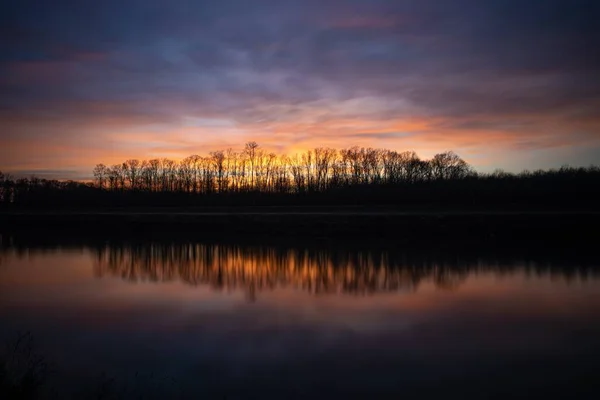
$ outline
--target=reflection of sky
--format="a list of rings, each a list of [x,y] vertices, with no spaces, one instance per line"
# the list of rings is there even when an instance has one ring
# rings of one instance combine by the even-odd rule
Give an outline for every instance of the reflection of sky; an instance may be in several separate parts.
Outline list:
[[[599,355],[600,288],[595,278],[562,280],[560,275],[528,275],[517,269],[511,273],[498,274],[491,271],[472,274],[453,290],[442,290],[431,281],[422,282],[416,291],[385,292],[368,295],[334,294],[315,295],[289,286],[264,291],[251,303],[242,290],[216,291],[205,285],[192,286],[176,280],[169,282],[131,281],[115,275],[95,276],[93,256],[86,251],[59,251],[45,255],[33,254],[20,259],[4,253],[0,267],[0,317],[3,335],[16,330],[32,330],[41,349],[60,366],[87,373],[105,371],[124,374],[137,370],[176,375],[188,384],[216,384],[214,379],[229,379],[229,393],[258,386],[260,391],[291,388],[287,385],[331,383],[341,379],[349,390],[398,388],[401,383],[408,390],[433,374],[442,386],[454,379],[470,379],[491,369],[521,363],[524,369],[533,362],[562,363],[562,378],[587,370],[587,356]]]
[[[55,1],[44,4],[27,0],[0,5],[0,169],[16,171],[51,170],[54,176],[76,177],[89,174],[95,162],[114,163],[126,158],[183,157],[231,147],[240,149],[245,141],[254,140],[268,149],[289,153],[315,146],[341,147],[359,145],[416,151],[426,157],[443,150],[453,150],[484,171],[499,167],[510,170],[597,162],[599,156],[600,60],[595,50],[600,42],[599,9],[595,2],[583,0],[518,1],[514,0],[458,0],[448,3],[433,0],[321,1],[226,0],[222,1],[105,1],[94,4]]]

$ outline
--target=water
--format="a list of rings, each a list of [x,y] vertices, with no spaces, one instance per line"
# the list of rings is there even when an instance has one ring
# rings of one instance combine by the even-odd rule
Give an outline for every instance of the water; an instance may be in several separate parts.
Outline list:
[[[60,398],[98,398],[97,391],[124,396],[200,398],[283,398],[380,397],[399,398],[447,397],[488,398],[496,397],[597,398],[600,363],[600,263],[578,251],[565,251],[559,256],[510,249],[453,251],[434,251],[430,248],[403,249],[397,244],[260,245],[145,242],[97,242],[46,246],[9,243],[6,239],[0,252],[0,334],[8,345],[18,332],[31,331],[34,351],[52,365],[41,394],[60,393]]]

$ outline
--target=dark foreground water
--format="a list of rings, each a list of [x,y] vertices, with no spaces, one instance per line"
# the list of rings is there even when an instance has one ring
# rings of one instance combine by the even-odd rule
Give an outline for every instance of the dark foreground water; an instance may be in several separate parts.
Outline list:
[[[46,246],[15,244],[5,236],[0,251],[0,334],[7,346],[1,347],[9,375],[17,375],[24,364],[10,363],[16,333],[28,331],[32,333],[31,352],[18,351],[18,358],[42,356],[49,366],[40,394],[68,398],[276,398],[600,398],[600,265],[592,254],[567,249],[555,257],[546,252],[505,249],[436,252],[434,248],[407,249],[398,244],[322,244],[315,247],[292,242],[270,246],[260,245],[145,242],[101,242]]]

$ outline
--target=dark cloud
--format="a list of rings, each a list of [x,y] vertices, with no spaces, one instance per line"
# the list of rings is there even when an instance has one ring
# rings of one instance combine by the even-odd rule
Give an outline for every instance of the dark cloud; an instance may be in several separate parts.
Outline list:
[[[108,111],[157,123],[172,123],[183,115],[229,119],[240,124],[299,119],[317,101],[323,108],[354,99],[372,98],[378,107],[369,107],[369,118],[382,120],[407,116],[448,119],[437,127],[459,128],[500,126],[500,120],[512,120],[516,126],[528,127],[547,117],[567,126],[574,121],[584,126],[588,137],[600,138],[596,109],[600,104],[600,3],[592,0],[456,0],[452,1],[416,0],[272,0],[260,1],[232,0],[214,1],[182,0],[87,1],[61,0],[47,2],[24,0],[0,4],[0,119],[36,112],[63,118],[105,118]],[[329,115],[320,113],[312,122],[323,122]],[[390,132],[373,132],[374,137],[389,137]],[[0,135],[9,138],[15,134],[3,129]],[[74,103],[79,115],[69,115]],[[74,134],[65,129],[65,140]],[[385,104],[402,104],[393,109]]]

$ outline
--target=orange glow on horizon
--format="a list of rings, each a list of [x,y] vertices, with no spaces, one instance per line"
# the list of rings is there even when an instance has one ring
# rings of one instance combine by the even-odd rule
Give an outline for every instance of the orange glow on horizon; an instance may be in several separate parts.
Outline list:
[[[352,116],[344,115],[343,104],[327,110],[314,105],[300,106],[295,114],[285,118],[260,121],[236,121],[209,114],[205,118],[195,117],[190,121],[199,121],[200,125],[190,127],[185,117],[164,117],[135,111],[127,102],[111,103],[97,101],[78,104],[66,103],[58,107],[74,117],[36,112],[26,115],[0,112],[0,120],[11,134],[0,149],[1,171],[57,170],[74,171],[79,178],[90,177],[94,165],[101,163],[108,165],[117,164],[129,159],[169,158],[178,161],[195,154],[205,156],[212,151],[232,149],[240,152],[246,142],[255,141],[267,152],[273,152],[279,155],[292,155],[319,147],[339,149],[355,146],[378,148],[400,151],[415,151],[423,158],[431,158],[435,153],[453,150],[475,167],[498,164],[506,159],[503,153],[539,148],[556,149],[594,143],[594,136],[585,134],[568,136],[555,134],[563,130],[559,117],[518,116],[531,123],[524,138],[521,125],[509,125],[502,118],[480,117],[476,125],[467,129],[460,125],[471,123],[471,119],[411,116],[376,118],[368,114]],[[591,121],[583,120],[570,125],[584,132],[591,129]],[[348,105],[353,110],[362,103]],[[208,121],[208,126],[202,126],[202,121]],[[216,125],[210,121],[224,122]]]

